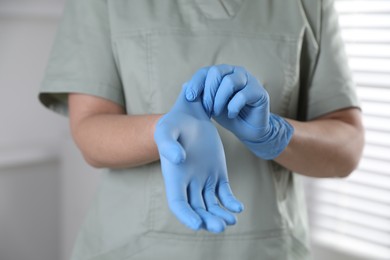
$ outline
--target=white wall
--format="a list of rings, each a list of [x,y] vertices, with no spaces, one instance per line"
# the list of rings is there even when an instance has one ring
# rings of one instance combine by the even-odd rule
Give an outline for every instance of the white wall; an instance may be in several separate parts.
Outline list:
[[[351,252],[349,252],[341,250],[336,249],[330,246],[322,245],[318,244],[314,244],[312,250],[312,259],[315,260],[364,260],[368,260],[367,257],[358,255],[357,253],[355,254],[351,254]]]
[[[88,210],[90,202],[99,183],[99,171],[87,165],[72,141],[69,140],[63,143],[61,154],[61,185],[62,189],[61,196],[61,259],[65,260],[69,259],[78,231]]]
[[[46,13],[41,16],[32,12],[28,15],[20,16],[16,7],[19,0],[12,0],[13,5],[6,6],[7,0],[3,0],[0,5],[0,41],[0,129],[0,149],[9,147],[30,145],[43,146],[51,145],[66,135],[67,124],[66,120],[44,109],[37,101],[38,90],[43,76],[52,43],[57,26],[58,18],[55,19]],[[25,7],[25,12],[28,13],[29,8]],[[12,11],[5,13],[7,8]]]
[[[25,163],[21,163],[17,165],[4,167],[0,167],[0,259],[9,260],[52,260],[59,259],[60,255],[60,204],[58,203],[60,198],[60,190],[59,175],[56,174],[58,166],[58,161],[48,158],[48,159]]]
[[[15,260],[33,259],[40,260],[60,259],[60,208],[59,204],[60,196],[60,187],[58,169],[59,164],[53,152],[55,144],[65,132],[66,121],[46,111],[37,103],[37,92],[48,54],[48,50],[52,40],[52,36],[56,28],[56,22],[50,19],[34,17],[20,17],[4,8],[5,0],[0,3],[0,129],[0,259]]]
[[[37,96],[59,20],[64,0],[0,0],[0,260],[64,260],[68,259],[78,230],[98,181],[98,172],[85,164],[70,138],[67,119],[44,108],[38,101]]]

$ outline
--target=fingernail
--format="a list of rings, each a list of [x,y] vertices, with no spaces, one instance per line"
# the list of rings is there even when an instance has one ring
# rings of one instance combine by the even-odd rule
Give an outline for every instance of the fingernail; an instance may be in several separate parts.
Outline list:
[[[181,164],[185,161],[186,157],[185,159],[185,154],[182,153],[182,150],[178,149],[176,149],[175,153],[171,156],[172,158],[172,162],[175,164]]]
[[[244,209],[244,205],[241,203],[239,203],[237,207],[237,210],[238,212],[242,212]]]
[[[195,218],[191,218],[191,223],[192,221],[191,225],[192,223],[191,228],[194,230],[199,230],[201,228],[202,224],[202,222]]]
[[[184,160],[181,156],[176,156],[174,159],[174,163],[177,164],[181,164],[185,161]]]
[[[227,221],[226,222],[227,225],[235,225],[237,222],[237,220],[235,216],[232,216],[231,219],[230,219]]]
[[[225,222],[221,220],[222,221],[211,223],[210,226],[207,227],[207,230],[211,232],[216,234],[220,233],[224,231],[226,227]]]
[[[186,92],[186,98],[188,101],[192,101],[194,100],[196,96],[193,90],[192,89],[188,89]]]

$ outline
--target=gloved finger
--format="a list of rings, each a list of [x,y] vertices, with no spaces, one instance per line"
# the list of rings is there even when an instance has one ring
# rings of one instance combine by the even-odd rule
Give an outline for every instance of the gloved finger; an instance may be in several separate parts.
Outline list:
[[[211,114],[213,109],[215,96],[222,80],[226,75],[233,73],[234,69],[234,67],[230,65],[223,64],[210,67],[208,71],[206,80],[205,81],[205,86],[203,94],[203,105],[210,116]]]
[[[202,225],[202,220],[198,214],[194,211],[188,202],[187,197],[187,188],[183,185],[177,185],[177,183],[169,182],[166,181],[166,189],[168,204],[170,209],[179,221],[188,227],[194,230],[199,230]],[[175,173],[165,173],[168,174],[177,174]]]
[[[193,101],[202,94],[203,91],[205,86],[205,81],[209,67],[206,67],[199,69],[193,76],[190,81],[186,83],[185,90],[185,96],[188,101]]]
[[[171,210],[179,221],[191,229],[196,231],[200,229],[202,226],[203,221],[201,216],[192,209],[186,201],[171,201],[170,204],[171,204],[170,208]]]
[[[253,99],[248,101],[247,104],[254,107],[260,106],[260,105],[269,103],[269,96],[267,91],[266,90],[258,80],[258,79],[253,76],[249,74],[248,75],[248,81],[247,85],[249,90],[253,91]]]
[[[213,214],[214,215],[219,217],[223,219],[227,225],[232,225],[236,224],[237,220],[235,216],[221,207],[216,198],[215,189],[215,185],[211,186],[208,186],[203,192],[204,201],[206,205],[207,211]]]
[[[235,67],[234,72],[231,74],[224,76],[215,96],[214,105],[214,115],[220,115],[223,110],[228,102],[234,97],[235,93],[245,88],[248,80],[246,72],[243,68],[239,67]]]
[[[257,82],[252,82],[254,81],[253,77],[249,76],[248,81],[245,87],[234,95],[229,102],[228,107],[228,117],[231,118],[235,118],[240,112],[245,105],[253,106],[260,105],[259,102],[261,101],[262,97],[264,94],[265,89],[258,84]]]
[[[236,199],[231,190],[228,180],[220,180],[218,184],[217,185],[217,191],[218,197],[223,206],[227,209],[233,212],[239,213],[243,211],[244,207],[242,203]]]
[[[203,222],[206,230],[207,230],[214,233],[219,233],[225,230],[226,226],[225,222],[219,217],[215,216],[206,210],[205,207],[203,200],[202,193],[202,187],[198,184],[196,182],[192,182],[189,187],[188,194],[190,204],[194,211],[199,215]]]
[[[215,233],[219,233],[223,232],[226,228],[226,224],[223,219],[220,218],[214,215],[207,211],[203,208],[196,208],[194,209],[203,221],[205,229],[210,232]]]
[[[175,164],[179,164],[184,162],[186,158],[186,153],[183,147],[178,141],[179,131],[170,127],[163,123],[159,122],[156,127],[155,133],[154,134],[154,138],[157,145],[160,156],[164,156],[170,162]]]

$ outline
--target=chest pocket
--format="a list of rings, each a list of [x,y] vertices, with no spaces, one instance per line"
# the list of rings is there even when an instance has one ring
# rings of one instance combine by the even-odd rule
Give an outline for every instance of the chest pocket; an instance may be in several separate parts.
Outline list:
[[[210,30],[204,31],[166,30],[159,30],[129,34],[115,39],[115,46],[126,99],[126,106],[128,114],[163,113],[168,112],[175,101],[182,86],[200,67],[222,63],[243,66],[261,81],[270,95],[272,112],[284,115],[295,113],[288,110],[289,104],[298,85],[298,59],[299,39],[283,35],[237,33]],[[281,235],[286,231],[283,217],[280,212],[279,203],[280,198],[278,190],[286,188],[279,185],[287,182],[278,178],[275,183],[275,175],[269,163],[257,159],[238,141],[228,133],[222,132],[221,136],[224,144],[227,161],[236,163],[228,163],[229,177],[236,195],[246,206],[246,211],[239,216],[240,226],[228,229],[227,236],[240,236],[263,237]],[[147,209],[146,219],[142,221],[150,234],[159,235],[169,234],[171,238],[175,235],[195,239],[194,233],[186,228],[176,220],[168,208],[165,195],[163,181],[160,172],[155,172],[150,180],[150,196]]]

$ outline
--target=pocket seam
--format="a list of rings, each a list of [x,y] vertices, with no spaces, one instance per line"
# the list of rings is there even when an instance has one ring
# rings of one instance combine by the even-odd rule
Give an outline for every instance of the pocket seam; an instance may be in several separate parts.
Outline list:
[[[292,236],[291,231],[286,228],[277,229],[267,230],[261,232],[257,232],[252,234],[248,233],[225,235],[197,235],[194,231],[194,234],[179,234],[170,232],[156,231],[155,230],[147,232],[145,235],[147,237],[161,239],[169,239],[183,241],[183,240],[190,241],[215,241],[238,240],[260,240],[273,238],[278,237],[283,237]]]
[[[235,36],[245,38],[255,38],[264,40],[269,41],[283,41],[291,44],[299,41],[300,37],[290,34],[265,33],[255,32],[229,31],[218,30],[214,30],[199,28],[193,28],[183,29],[179,28],[159,29],[150,29],[142,28],[144,29],[139,29],[128,31],[119,32],[112,36],[113,41],[115,41],[123,39],[151,35],[149,36],[166,35],[175,35],[200,36]]]

